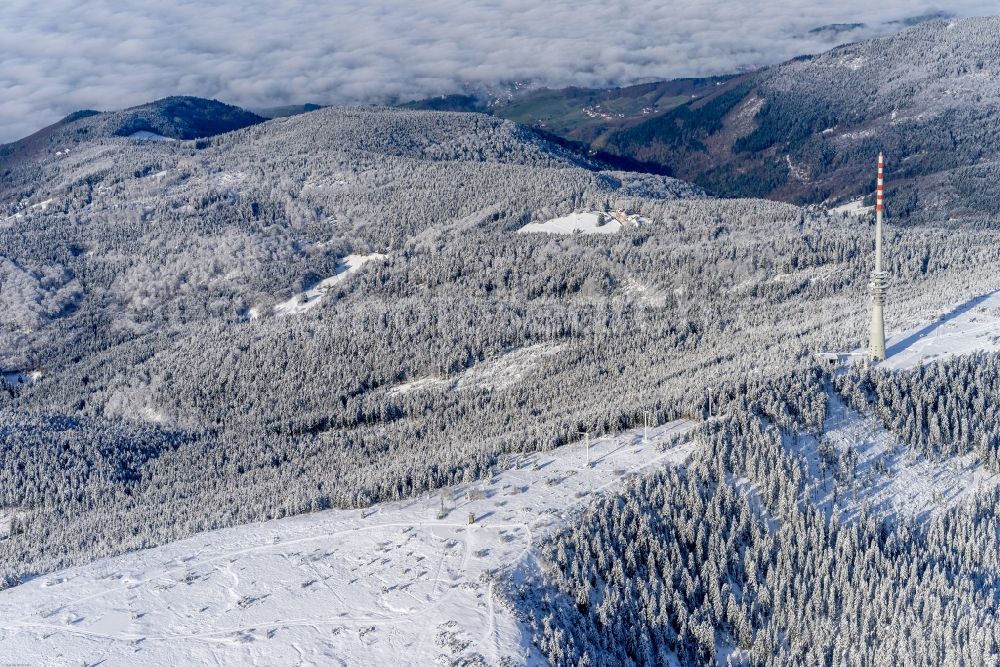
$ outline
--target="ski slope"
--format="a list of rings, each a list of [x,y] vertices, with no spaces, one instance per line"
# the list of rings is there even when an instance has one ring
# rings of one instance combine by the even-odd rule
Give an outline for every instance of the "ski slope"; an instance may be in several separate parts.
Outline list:
[[[985,469],[974,453],[938,461],[916,453],[867,415],[862,414],[847,406],[835,392],[829,392],[830,410],[823,436],[801,435],[789,450],[805,457],[813,483],[812,500],[820,507],[844,520],[856,518],[866,507],[888,517],[905,516],[922,520],[941,510],[957,505],[976,493],[1000,484],[1000,476]],[[887,359],[877,364],[880,369],[903,370],[950,356],[1000,350],[1000,290],[986,293],[960,304],[932,321],[890,337],[886,343]],[[853,361],[866,358],[864,349],[854,350]]]
[[[588,453],[583,442],[548,452],[515,457],[490,479],[444,490],[443,494],[384,504],[364,510],[333,510],[200,534],[185,540],[43,576],[0,593],[0,659],[31,665],[279,665],[368,665],[497,664],[508,658],[516,664],[539,662],[521,625],[493,591],[493,574],[532,558],[535,541],[567,523],[573,509],[587,504],[595,493],[615,489],[628,475],[687,460],[694,444],[682,444],[663,451],[662,446],[694,425],[680,420],[650,430],[647,442],[642,429],[593,440]]]

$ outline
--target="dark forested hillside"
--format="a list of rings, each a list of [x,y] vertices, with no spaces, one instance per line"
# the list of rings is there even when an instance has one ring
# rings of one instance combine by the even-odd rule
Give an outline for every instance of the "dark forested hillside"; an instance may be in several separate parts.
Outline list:
[[[713,94],[733,76],[705,78],[689,78],[604,89],[595,89],[574,87],[562,89],[511,89],[505,94],[481,95],[459,94],[442,96],[406,103],[402,107],[428,110],[485,112],[533,127],[566,139],[599,148],[607,136],[622,128],[627,128],[705,96]]]
[[[995,171],[1000,139],[994,122],[1000,102],[1000,74],[993,65],[1000,47],[998,18],[929,21],[896,35],[841,47],[815,57],[806,57],[763,70],[736,83],[730,90],[696,101],[609,137],[603,149],[669,165],[675,174],[723,195],[761,196],[803,203],[863,196],[872,192],[872,156],[883,150],[888,157],[891,214],[901,218],[918,217],[981,219],[995,211],[998,197],[991,174]]]
[[[927,21],[894,35],[845,46],[738,76],[709,79],[686,79],[605,90],[539,90],[480,100],[466,96],[424,101],[426,107],[483,111],[522,122],[598,153],[630,160],[631,168],[667,173],[699,185],[717,196],[757,196],[799,204],[839,203],[874,192],[874,157],[881,149],[887,155],[889,213],[896,218],[986,224],[1000,201],[996,178],[1000,141],[995,119],[1000,109],[1000,74],[995,65],[1000,48],[1000,17],[955,20],[944,18]]]

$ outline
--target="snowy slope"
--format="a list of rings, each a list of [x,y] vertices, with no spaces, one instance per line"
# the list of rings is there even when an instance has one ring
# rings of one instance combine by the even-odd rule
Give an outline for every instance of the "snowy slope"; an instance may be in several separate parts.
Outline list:
[[[904,515],[920,519],[959,503],[978,491],[986,490],[1000,483],[1000,477],[986,470],[975,454],[936,461],[916,453],[867,415],[862,414],[846,405],[835,392],[829,392],[831,405],[825,433],[819,437],[803,434],[788,449],[806,458],[813,483],[812,498],[820,507],[845,519],[856,517],[865,507],[889,516]],[[987,293],[961,304],[932,321],[890,337],[887,341],[887,358],[878,367],[889,370],[906,369],[944,357],[982,351],[1000,351],[1000,291]],[[858,349],[855,360],[864,359],[864,350]]]
[[[317,306],[329,290],[360,269],[367,262],[376,259],[386,259],[386,255],[377,253],[366,255],[350,254],[339,261],[334,275],[323,280],[312,288],[302,293],[295,295],[286,301],[274,306],[275,313],[279,315],[298,314],[307,312]]]
[[[831,213],[837,214],[858,216],[862,216],[874,211],[874,206],[864,206],[863,202],[864,198],[859,198],[846,203],[829,209]]]
[[[886,343],[887,358],[879,367],[893,369],[909,368],[944,356],[966,354],[977,351],[1000,351],[1000,291],[993,291],[961,304],[932,322],[889,338]]]
[[[638,227],[649,222],[641,216],[618,213],[602,213],[594,211],[576,212],[576,213],[542,222],[532,222],[520,228],[517,233],[584,234],[617,234],[626,226]],[[604,221],[602,225],[602,216]]]
[[[424,389],[447,387],[454,390],[469,388],[486,388],[492,390],[498,390],[520,382],[527,374],[531,372],[542,358],[556,354],[565,349],[565,345],[548,342],[508,351],[498,358],[479,363],[453,377],[444,378],[432,377],[421,378],[393,386],[388,390],[388,394],[405,394]]]
[[[128,135],[129,138],[148,141],[169,142],[177,141],[176,139],[168,137],[152,132],[144,130],[140,130]]]
[[[495,601],[490,575],[532,557],[535,540],[565,524],[572,510],[588,502],[594,493],[616,488],[628,474],[686,460],[693,444],[661,452],[659,444],[691,427],[690,422],[675,422],[650,430],[648,443],[641,429],[592,441],[589,460],[581,442],[547,453],[522,456],[489,480],[444,490],[446,516],[439,518],[441,503],[438,495],[351,511],[334,510],[201,534],[190,539],[48,575],[0,593],[0,654],[25,664],[180,665],[290,665],[426,665],[462,659],[496,664],[506,656],[521,664],[529,643],[512,613]],[[466,522],[470,512],[477,516],[474,525]]]
[[[977,492],[989,489],[1000,483],[1000,477],[984,468],[974,454],[937,461],[918,454],[901,442],[868,415],[862,414],[845,404],[835,392],[831,392],[829,413],[823,435],[804,434],[786,440],[787,450],[806,459],[812,486],[811,499],[822,509],[847,521],[857,518],[865,508],[883,516],[925,519],[933,514],[961,503]]]

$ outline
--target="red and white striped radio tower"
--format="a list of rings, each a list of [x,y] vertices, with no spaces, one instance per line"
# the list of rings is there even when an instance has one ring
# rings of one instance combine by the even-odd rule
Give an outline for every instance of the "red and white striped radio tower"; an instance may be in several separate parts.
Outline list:
[[[872,361],[883,361],[886,357],[883,312],[883,308],[888,287],[887,274],[883,269],[882,247],[883,243],[883,212],[884,208],[883,193],[883,156],[880,152],[878,159],[876,206],[875,266],[871,276],[869,286],[873,307],[869,348],[869,356]]]

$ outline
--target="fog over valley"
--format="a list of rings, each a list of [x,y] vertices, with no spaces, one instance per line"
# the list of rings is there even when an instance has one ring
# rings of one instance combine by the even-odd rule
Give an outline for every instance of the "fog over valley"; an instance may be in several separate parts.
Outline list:
[[[132,0],[47,0],[6,2],[0,28],[0,143],[18,139],[78,109],[115,109],[174,94],[196,95],[251,107],[294,103],[359,104],[392,102],[528,80],[551,87],[623,85],[643,80],[722,74],[822,51],[836,44],[900,30],[916,18],[930,15],[969,16],[993,12],[996,4],[979,0],[961,0],[939,5],[893,0],[875,4],[858,0],[818,4],[806,0],[754,3],[733,0],[681,2],[625,1],[428,0],[424,2],[347,0],[330,3],[254,0],[220,2]]]

